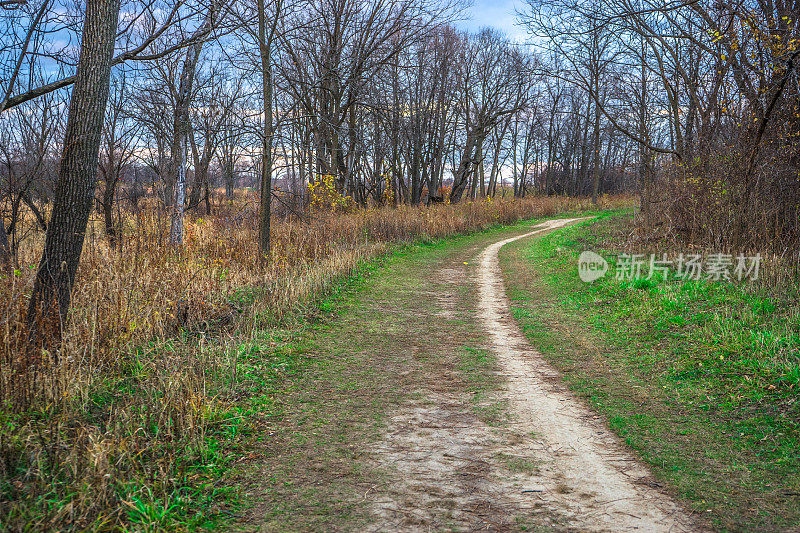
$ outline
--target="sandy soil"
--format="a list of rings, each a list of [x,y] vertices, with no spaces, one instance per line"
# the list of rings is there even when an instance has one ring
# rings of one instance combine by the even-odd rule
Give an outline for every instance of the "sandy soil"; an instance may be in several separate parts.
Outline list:
[[[532,232],[496,242],[477,252],[477,268],[462,268],[461,264],[443,265],[440,278],[451,284],[475,283],[478,308],[468,314],[485,329],[487,346],[496,356],[504,379],[495,401],[503,405],[512,418],[501,427],[490,425],[476,414],[464,392],[448,386],[445,376],[421,386],[419,398],[391,417],[385,439],[370,454],[378,465],[396,472],[396,482],[385,489],[363,495],[377,519],[369,531],[459,531],[537,529],[568,531],[697,531],[702,529],[690,514],[664,492],[637,458],[606,428],[602,421],[567,390],[558,374],[529,345],[511,316],[496,254],[504,244],[573,223],[579,219],[550,221],[535,227]],[[460,317],[454,293],[441,286],[436,297],[441,307],[437,320],[452,320]],[[516,461],[528,466],[524,468],[509,468]]]
[[[480,255],[478,268],[479,318],[489,333],[491,345],[504,370],[508,391],[509,406],[517,420],[534,431],[541,446],[540,485],[547,488],[541,493],[570,526],[583,530],[602,531],[694,531],[693,521],[682,508],[660,489],[646,468],[609,431],[597,417],[565,388],[558,373],[532,349],[511,317],[498,262],[498,250],[507,243],[568,224],[575,220],[559,220],[547,222],[528,234],[503,240],[488,246]]]

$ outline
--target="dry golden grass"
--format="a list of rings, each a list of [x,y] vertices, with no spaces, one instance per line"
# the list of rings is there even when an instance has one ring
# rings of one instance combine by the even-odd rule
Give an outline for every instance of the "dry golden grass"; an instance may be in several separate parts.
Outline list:
[[[186,244],[178,250],[168,245],[168,217],[153,208],[125,215],[122,248],[110,250],[97,221],[91,222],[73,294],[73,305],[57,364],[33,367],[20,357],[22,329],[19,325],[31,288],[44,236],[37,235],[22,244],[15,273],[0,280],[2,308],[0,363],[0,523],[6,527],[114,529],[131,520],[158,524],[168,514],[189,504],[206,505],[188,488],[216,482],[222,468],[214,463],[210,435],[223,440],[226,422],[235,416],[236,395],[222,393],[222,383],[236,381],[229,345],[298,312],[365,261],[386,252],[393,243],[438,239],[531,218],[590,208],[588,201],[563,198],[498,199],[428,207],[379,208],[334,214],[316,214],[305,220],[274,220],[273,225],[273,258],[265,265],[257,252],[257,214],[246,197],[223,207],[212,217],[186,217]],[[631,203],[629,198],[603,198],[605,208]],[[213,465],[198,471],[197,465]]]

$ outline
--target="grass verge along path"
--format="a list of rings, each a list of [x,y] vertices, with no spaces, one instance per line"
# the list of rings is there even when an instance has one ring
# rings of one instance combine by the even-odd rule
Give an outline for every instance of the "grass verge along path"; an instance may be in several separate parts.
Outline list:
[[[501,251],[500,258],[513,313],[529,340],[562,374],[571,388],[590,402],[616,432],[649,463],[660,482],[675,491],[721,530],[775,530],[797,528],[800,523],[800,458],[798,441],[797,368],[800,324],[797,314],[797,291],[787,287],[741,286],[708,282],[680,282],[620,281],[611,276],[587,286],[577,277],[577,255],[588,248],[606,256],[621,251],[630,229],[629,214],[617,211],[540,238],[511,243]]]

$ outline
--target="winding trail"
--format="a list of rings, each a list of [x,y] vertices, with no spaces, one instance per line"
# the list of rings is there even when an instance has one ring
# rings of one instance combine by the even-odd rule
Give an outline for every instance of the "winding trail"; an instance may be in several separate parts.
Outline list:
[[[497,254],[505,244],[552,231],[584,219],[551,220],[528,229],[499,229],[457,239],[394,259],[342,305],[342,311],[323,326],[306,331],[314,363],[296,378],[283,404],[286,410],[260,451],[258,468],[245,488],[256,504],[242,520],[242,531],[349,531],[368,532],[493,531],[691,532],[704,530],[704,521],[670,497],[636,456],[583,402],[568,390],[561,377],[526,340],[511,314]]]
[[[499,265],[498,252],[505,244],[560,228],[584,219],[560,219],[542,223],[527,233],[488,244],[478,239],[473,247],[449,254],[429,273],[427,294],[418,295],[417,301],[433,300],[435,312],[415,302],[393,310],[394,316],[416,314],[416,320],[437,324],[424,345],[415,340],[395,349],[440,362],[439,367],[411,374],[410,386],[418,399],[408,401],[390,416],[383,440],[370,452],[377,467],[394,471],[393,480],[385,489],[366,494],[374,519],[367,531],[510,531],[522,528],[564,531],[612,531],[682,532],[703,530],[695,518],[661,489],[647,469],[562,382],[561,376],[530,346],[512,317]],[[476,413],[475,400],[456,384],[458,363],[451,358],[467,329],[475,331],[477,341],[496,356],[499,383],[490,401],[509,417],[496,425]]]
[[[694,527],[691,519],[680,506],[660,490],[645,467],[604,426],[599,419],[567,390],[557,372],[530,346],[511,315],[499,265],[498,252],[506,244],[575,222],[581,219],[547,221],[532,232],[490,244],[480,255],[477,275],[479,298],[478,316],[489,333],[491,348],[498,358],[506,381],[509,406],[516,420],[534,431],[542,446],[540,452],[543,467],[538,470],[542,487],[558,487],[558,491],[545,488],[542,493],[549,504],[574,528],[595,531],[693,531]]]

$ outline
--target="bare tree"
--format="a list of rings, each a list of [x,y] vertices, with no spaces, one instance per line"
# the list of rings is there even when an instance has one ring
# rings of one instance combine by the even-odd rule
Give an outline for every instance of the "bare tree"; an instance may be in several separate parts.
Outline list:
[[[450,197],[452,203],[460,200],[468,184],[468,180],[472,177],[474,186],[475,174],[484,157],[483,150],[483,142],[489,133],[503,117],[515,113],[524,107],[526,99],[525,87],[530,71],[523,59],[514,52],[510,44],[495,31],[486,29],[464,47],[460,60],[460,77],[462,89],[460,106],[463,126],[466,132],[460,163],[454,173],[454,179]]]
[[[127,73],[122,72],[118,77],[112,80],[109,100],[102,137],[102,144],[99,167],[103,182],[102,194],[96,199],[103,214],[106,235],[112,248],[116,248],[120,237],[118,226],[114,221],[113,211],[116,198],[116,190],[124,169],[131,161],[134,155],[136,135],[139,125],[129,117]]]
[[[273,139],[274,135],[273,112],[273,67],[272,48],[279,19],[283,6],[283,0],[275,0],[272,16],[272,22],[268,27],[266,6],[264,0],[257,0],[257,12],[258,28],[257,41],[259,53],[261,77],[262,100],[264,119],[264,128],[261,136],[262,142],[262,149],[260,185],[259,244],[259,249],[263,258],[268,259],[270,255],[270,230],[272,195]]]
[[[70,105],[61,164],[52,215],[47,231],[44,249],[37,273],[28,311],[28,322],[32,328],[32,337],[46,349],[52,349],[60,339],[62,326],[68,315],[72,288],[83,245],[86,228],[94,196],[103,118],[109,91],[109,85],[118,14],[120,6],[119,0],[88,0],[81,42],[80,55]]]
[[[197,65],[204,41],[213,31],[219,8],[218,2],[214,0],[208,8],[204,21],[195,32],[191,39],[192,43],[187,49],[181,72],[176,98],[173,119],[173,140],[171,150],[171,164],[170,169],[171,179],[174,183],[174,199],[172,206],[170,240],[173,245],[183,244],[183,218],[185,205],[186,167],[188,156],[188,141],[191,129],[189,112],[196,75]]]

